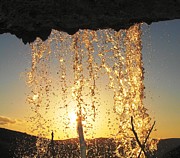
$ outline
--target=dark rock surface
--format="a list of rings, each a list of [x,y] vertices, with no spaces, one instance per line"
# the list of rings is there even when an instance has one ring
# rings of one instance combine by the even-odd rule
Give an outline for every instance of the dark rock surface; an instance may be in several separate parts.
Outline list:
[[[137,1],[131,0],[0,0],[0,34],[4,33],[8,33],[15,34],[18,38],[22,38],[23,42],[25,43],[34,41],[37,36],[44,40],[46,40],[52,29],[64,31],[70,34],[73,34],[80,29],[94,29],[92,30],[110,28],[117,30],[127,28],[135,23],[144,22],[148,24],[159,21],[165,20],[180,19],[180,0],[171,0],[167,1],[163,0],[135,0]]]

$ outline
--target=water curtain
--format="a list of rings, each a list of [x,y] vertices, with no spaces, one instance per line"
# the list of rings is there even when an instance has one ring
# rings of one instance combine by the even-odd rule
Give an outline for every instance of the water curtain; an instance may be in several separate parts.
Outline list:
[[[152,120],[147,111],[143,103],[144,93],[144,82],[143,84],[144,75],[142,58],[141,29],[141,24],[136,24],[127,30],[121,30],[117,32],[111,29],[99,30],[95,31],[91,30],[80,30],[75,34],[71,36],[66,33],[53,30],[49,38],[44,42],[38,38],[31,44],[32,56],[32,65],[30,71],[27,73],[28,77],[27,83],[29,87],[30,91],[27,98],[34,115],[30,118],[31,122],[35,124],[31,129],[39,135],[39,139],[37,142],[38,154],[43,155],[47,149],[47,143],[41,140],[42,137],[47,137],[49,131],[53,128],[56,132],[61,131],[61,136],[64,135],[64,138],[79,137],[78,132],[78,120],[80,120],[86,142],[86,146],[89,144],[87,139],[91,139],[103,136],[106,132],[106,137],[115,139],[116,145],[115,155],[119,157],[143,157],[148,156],[145,154],[151,155],[156,148],[156,142],[149,136],[153,125]],[[75,121],[73,123],[72,116],[74,116]],[[87,147],[86,153],[87,155],[89,149]],[[79,148],[82,146],[80,142]],[[102,120],[106,118],[104,122]]]

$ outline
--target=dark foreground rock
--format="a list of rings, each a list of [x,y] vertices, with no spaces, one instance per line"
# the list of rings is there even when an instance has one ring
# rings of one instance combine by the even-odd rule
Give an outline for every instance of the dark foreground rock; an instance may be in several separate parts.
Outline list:
[[[110,28],[117,30],[127,28],[134,24],[134,23],[145,22],[148,24],[159,21],[165,20],[180,19],[180,0],[171,0],[167,1],[163,0],[135,0],[137,1],[131,0],[0,0],[0,34],[4,33],[8,33],[15,34],[18,38],[22,38],[23,42],[25,43],[34,41],[37,36],[44,40],[47,39],[52,29],[64,31],[70,34],[73,34],[80,29],[94,29],[92,30]]]
[[[158,151],[156,153],[157,158],[180,158],[180,138],[173,138],[169,139],[164,139],[160,140],[159,144],[158,145]]]
[[[28,134],[10,130],[6,129],[0,128],[0,157],[5,158],[14,158],[27,157],[31,158],[36,157],[40,158],[41,157],[48,158],[53,155],[55,157],[59,158],[66,157],[71,158],[71,157],[75,158],[79,158],[80,157],[80,153],[78,139],[74,139],[58,140],[52,142],[52,141],[47,139],[43,139],[43,142],[46,142],[46,149],[43,151],[39,153],[43,154],[40,157],[36,155],[38,148],[37,150],[36,144],[37,146],[37,137],[29,135]],[[109,158],[109,157],[114,158],[118,158],[115,154],[116,147],[115,143],[113,139],[101,138],[97,138],[99,139],[87,140],[87,150],[88,148],[87,156],[88,158],[92,158],[101,156]]]
[[[29,135],[28,134],[10,130],[0,128],[0,157],[5,158],[12,158],[29,157],[36,157],[32,155],[36,155],[37,151],[36,145],[37,137]],[[44,154],[44,158],[49,157],[49,155],[54,155],[54,157],[71,157],[75,158],[80,156],[80,153],[78,143],[78,139],[72,139],[52,141],[50,140],[44,139],[45,142],[47,142],[47,148],[45,153],[42,154]],[[98,139],[88,140],[87,142],[87,146],[88,150],[87,155],[88,158],[102,157],[113,158],[117,158],[115,152],[117,145],[113,139],[101,138],[96,138]],[[175,138],[173,139],[168,139],[160,140],[159,144],[158,145],[158,150],[155,154],[157,158],[179,158],[180,152],[180,138]]]
[[[179,146],[174,149],[164,154],[162,158],[180,158],[180,146]]]

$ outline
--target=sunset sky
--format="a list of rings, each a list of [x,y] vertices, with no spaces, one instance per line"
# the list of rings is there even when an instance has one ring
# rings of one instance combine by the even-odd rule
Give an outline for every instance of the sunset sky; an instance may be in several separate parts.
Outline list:
[[[150,115],[156,122],[156,127],[157,131],[153,133],[153,137],[160,138],[180,138],[180,20],[172,20],[174,21],[169,21],[154,23],[149,26],[144,26],[143,39],[143,59],[145,70],[145,90],[146,98],[144,101],[145,105],[149,110]],[[27,90],[25,83],[25,71],[31,66],[31,53],[28,44],[24,45],[21,40],[10,34],[1,34],[0,37],[0,127],[16,130],[24,132],[28,132],[28,125],[25,120],[31,115],[29,108],[26,102]]]

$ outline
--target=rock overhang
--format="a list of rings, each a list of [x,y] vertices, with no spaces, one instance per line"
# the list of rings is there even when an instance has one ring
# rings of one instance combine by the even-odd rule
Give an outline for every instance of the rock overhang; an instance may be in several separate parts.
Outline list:
[[[33,0],[29,1],[25,0],[0,0],[0,34],[5,33],[10,33],[15,35],[19,38],[22,39],[24,43],[33,42],[39,36],[42,40],[46,40],[50,34],[52,29],[66,32],[71,35],[75,33],[80,29],[89,29],[94,30],[111,28],[117,30],[122,29],[126,29],[136,23],[144,22],[148,24],[159,21],[176,19],[180,19],[180,0],[165,1],[163,0],[153,0],[149,1],[139,0],[133,1],[135,0],[63,0],[59,1],[51,0]]]

